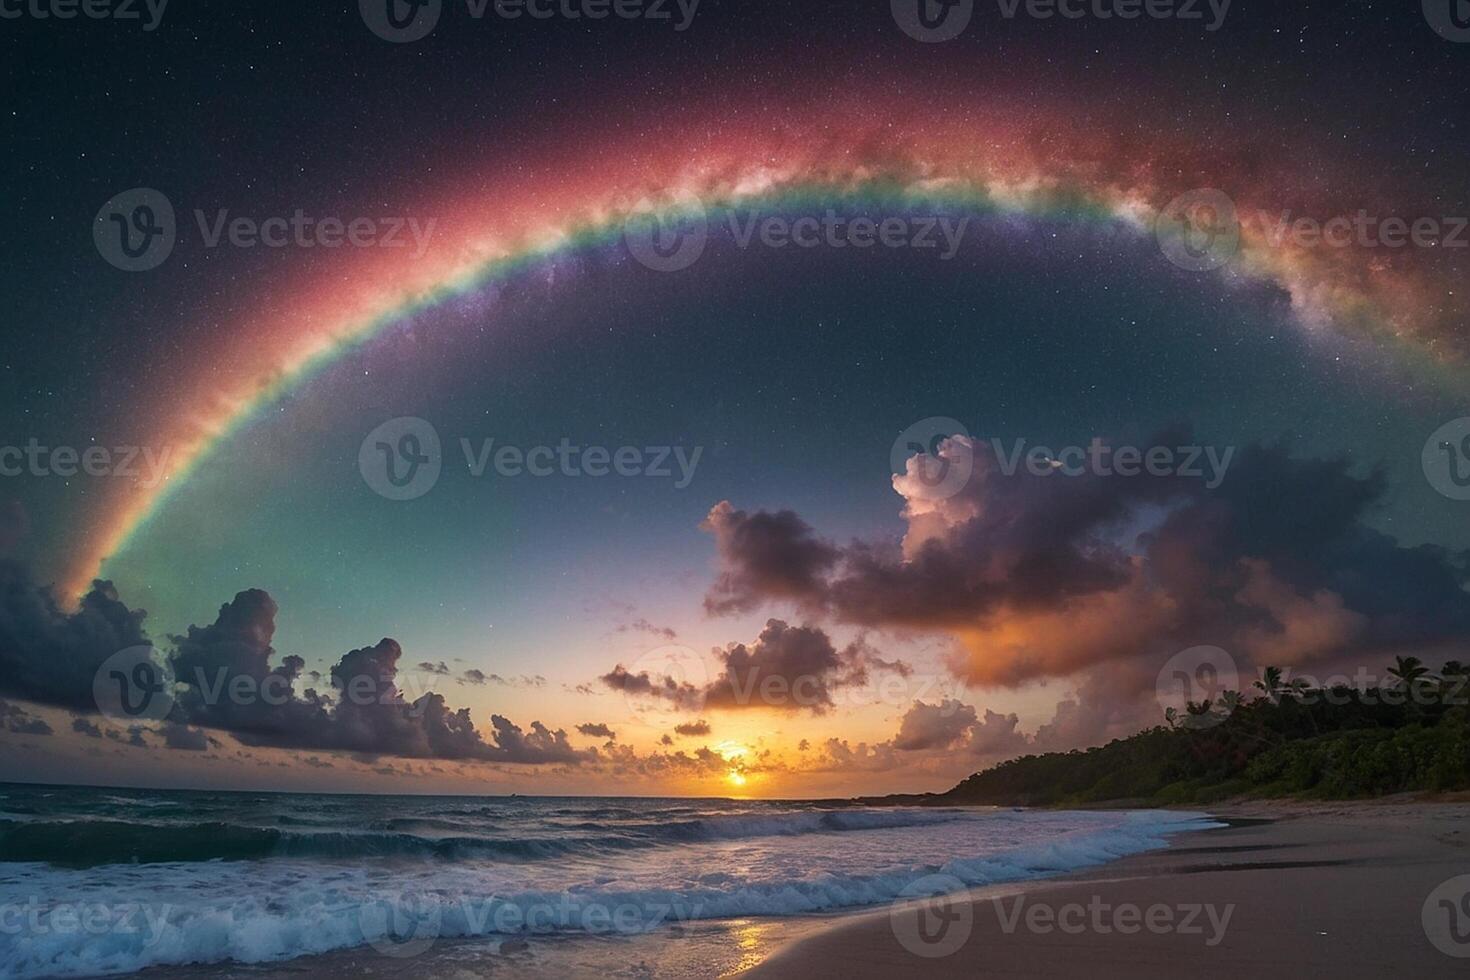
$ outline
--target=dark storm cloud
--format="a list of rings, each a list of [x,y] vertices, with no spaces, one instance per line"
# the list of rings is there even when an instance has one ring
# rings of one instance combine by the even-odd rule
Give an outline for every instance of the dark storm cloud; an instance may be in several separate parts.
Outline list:
[[[86,712],[96,711],[92,691],[94,677],[103,662],[118,651],[147,642],[142,626],[145,613],[125,607],[111,583],[98,580],[74,613],[62,612],[49,589],[35,584],[22,564],[0,559],[0,694],[41,704]]]
[[[839,550],[817,538],[810,527],[791,511],[746,513],[725,501],[713,507],[701,527],[713,534],[726,567],[705,599],[706,610],[717,615],[754,610],[765,598],[780,598],[803,602],[821,595],[825,576],[839,558]]]
[[[723,568],[705,603],[714,611],[745,610],[763,602],[792,601],[837,621],[873,627],[917,628],[951,633],[969,650],[953,664],[958,674],[977,683],[1013,684],[1210,643],[1256,665],[1374,657],[1407,650],[1430,652],[1470,633],[1470,556],[1430,545],[1406,547],[1367,523],[1385,490],[1381,475],[1356,476],[1348,459],[1296,459],[1282,446],[1252,446],[1238,453],[1222,484],[1211,491],[1198,479],[1153,476],[1005,474],[987,445],[973,447],[974,474],[961,492],[943,500],[926,500],[914,464],[893,483],[906,502],[907,535],[894,545],[859,542],[840,549],[819,543],[808,526],[793,515],[746,514],[722,502],[704,525],[715,533]],[[1187,445],[1187,433],[1161,433],[1155,445]],[[783,575],[771,556],[785,556],[793,568]],[[738,545],[749,536],[762,542],[757,550]]]
[[[178,687],[175,704],[159,733],[168,748],[203,752],[210,744],[207,730],[228,732],[245,745],[346,752],[366,757],[387,756],[527,764],[584,762],[594,755],[572,748],[565,734],[533,721],[529,733],[502,716],[494,716],[488,740],[476,729],[468,709],[454,709],[435,691],[410,699],[398,686],[401,647],[391,639],[346,653],[329,671],[330,691],[299,690],[305,662],[299,656],[278,656],[273,646],[277,605],[264,591],[247,590],[222,606],[214,622],[172,637],[170,660]],[[0,561],[0,692],[22,700],[94,714],[93,679],[102,662],[120,650],[149,642],[141,626],[146,614],[123,605],[110,583],[98,581],[74,614],[61,611],[48,589],[36,586],[19,564]],[[19,717],[13,707],[4,722],[38,735],[45,721]],[[540,676],[505,679],[492,674],[486,679],[515,686],[538,687],[546,682]],[[136,725],[128,730],[128,744],[146,748],[145,728]],[[98,727],[80,717],[72,723],[75,732],[96,737]],[[124,734],[108,729],[105,736],[122,742]]]
[[[71,728],[73,732],[93,738],[102,738],[102,732],[99,726],[84,717],[77,716],[72,719]]]
[[[708,722],[701,720],[693,722],[683,723],[676,725],[674,730],[676,734],[685,737],[691,737],[708,736],[711,732],[711,727]]]
[[[712,709],[769,707],[777,710],[823,712],[832,707],[834,689],[866,680],[865,647],[855,642],[839,651],[824,630],[808,626],[792,626],[781,620],[771,618],[753,644],[734,643],[717,654],[723,662],[723,671],[704,691],[703,705]]]
[[[612,740],[616,740],[616,733],[605,724],[601,723],[584,723],[576,726],[578,732],[589,737],[594,737]]]
[[[793,626],[782,620],[771,618],[753,643],[733,643],[712,652],[719,669],[713,678],[701,687],[674,677],[642,671],[635,673],[620,664],[599,680],[606,686],[630,696],[664,700],[683,710],[737,710],[749,708],[820,714],[833,707],[835,690],[867,682],[873,670],[891,671],[907,677],[913,670],[901,661],[885,661],[861,638],[839,649],[824,630],[809,626]]]
[[[487,741],[476,728],[468,709],[452,709],[442,695],[431,691],[411,700],[398,686],[401,646],[391,639],[348,652],[328,671],[332,690],[324,694],[308,687],[300,696],[294,692],[304,661],[289,655],[272,667],[275,604],[266,593],[250,590],[222,608],[217,621],[209,627],[191,627],[187,635],[175,638],[175,672],[179,681],[189,686],[179,702],[188,721],[225,730],[247,745],[349,752],[366,757],[389,756],[516,763],[579,762],[588,757],[570,748],[564,732],[553,732],[534,722],[530,735],[499,715],[492,719],[492,737]],[[262,695],[238,699],[227,695],[235,684]]]

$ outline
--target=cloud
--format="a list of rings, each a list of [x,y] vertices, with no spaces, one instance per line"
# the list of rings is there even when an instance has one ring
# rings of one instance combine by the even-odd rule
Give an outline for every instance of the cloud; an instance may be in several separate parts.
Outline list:
[[[683,737],[692,737],[707,736],[711,734],[711,727],[708,722],[699,719],[699,721],[677,724],[674,729],[675,733]]]
[[[899,542],[857,542],[839,549],[819,541],[810,527],[790,512],[748,514],[722,502],[703,525],[714,532],[722,568],[705,601],[710,611],[745,611],[766,603],[792,603],[820,618],[863,627],[929,631],[950,635],[961,643],[950,669],[971,684],[1012,686],[1144,658],[1157,667],[1178,650],[1206,643],[1223,647],[1246,664],[1365,660],[1410,651],[1430,654],[1470,632],[1470,556],[1430,545],[1406,548],[1366,522],[1386,490],[1381,474],[1355,475],[1350,459],[1297,459],[1283,445],[1242,448],[1218,488],[1187,476],[1031,475],[1024,466],[1007,476],[991,448],[958,438],[943,443],[940,453],[971,452],[974,474],[959,494],[929,500],[916,457],[893,484],[904,500],[905,535]],[[1187,430],[1161,433],[1152,444],[1183,447],[1193,440]]]
[[[85,712],[94,712],[93,680],[102,663],[118,651],[148,642],[142,626],[145,614],[124,606],[111,582],[98,580],[73,613],[62,612],[49,589],[35,584],[24,566],[14,561],[0,560],[0,694],[31,702]]]
[[[188,751],[206,751],[210,746],[212,740],[202,730],[191,728],[186,725],[178,724],[166,724],[162,730],[165,747],[170,749]]]
[[[525,688],[543,688],[547,682],[545,677],[538,675],[531,676],[523,675],[508,678],[495,673],[487,674],[478,669],[471,668],[464,671],[459,682],[477,685],[493,684],[506,687]]]
[[[93,738],[102,738],[102,732],[100,727],[86,718],[81,716],[77,716],[72,719],[71,728],[73,732],[77,733]]]
[[[752,611],[767,599],[778,598],[804,602],[820,595],[824,577],[838,561],[839,550],[815,537],[811,528],[792,511],[745,513],[726,501],[716,504],[700,527],[713,534],[725,568],[705,599],[705,609],[715,615]]]
[[[443,662],[434,663],[426,661],[423,661],[417,664],[417,669],[422,672],[440,675],[447,675],[451,673],[450,668]]]
[[[385,756],[523,764],[580,764],[596,756],[571,747],[564,732],[533,722],[528,732],[502,716],[494,716],[488,739],[477,730],[467,709],[452,709],[437,692],[410,699],[397,687],[401,647],[391,638],[344,654],[329,670],[330,691],[302,690],[305,660],[295,655],[278,656],[273,646],[277,605],[266,592],[248,589],[221,607],[215,621],[170,638],[169,656],[178,686],[174,708],[158,732],[167,748],[202,752],[211,743],[205,731],[225,731],[244,745],[346,752],[369,758]],[[149,643],[142,626],[146,613],[123,605],[111,583],[98,581],[75,613],[63,613],[47,589],[35,586],[18,563],[0,561],[0,692],[24,700],[94,715],[93,678],[101,663],[120,650]],[[11,707],[6,723],[38,735],[45,723]],[[545,677],[489,678],[513,686],[543,686]],[[129,727],[127,744],[147,748],[145,726]],[[88,735],[97,727],[78,718],[73,730]],[[122,742],[123,733],[107,730],[105,736]]]
[[[612,740],[616,740],[616,733],[605,724],[601,723],[584,723],[576,726],[578,732],[586,736]]]
[[[717,654],[723,665],[722,673],[711,682],[704,692],[703,706],[712,710],[768,707],[780,710],[822,713],[834,706],[833,689],[867,680],[867,648],[857,642],[839,651],[824,630],[810,626],[792,626],[781,620],[771,618],[753,644],[733,643]]]
[[[617,632],[621,633],[628,632],[642,632],[671,641],[677,639],[677,632],[670,627],[662,627],[654,625],[645,618],[641,618],[632,623],[617,626]]]
[[[108,739],[138,748],[149,748],[144,736],[147,729],[141,726],[132,726],[125,732],[111,728],[104,730],[104,735]]]
[[[921,702],[915,703],[903,717],[899,731],[893,740],[894,748],[905,751],[951,747],[963,740],[977,723],[975,708],[947,699],[936,705],[928,705]]]
[[[46,736],[53,735],[53,730],[44,719],[32,716],[19,707],[0,699],[0,730],[13,734]]]
[[[598,679],[610,689],[629,695],[663,699],[683,708],[696,709],[702,704],[702,691],[693,685],[670,676],[655,676],[646,671],[635,673],[629,671],[621,664],[617,664],[613,670]]]
[[[901,661],[885,661],[861,637],[839,649],[824,630],[811,626],[793,626],[782,620],[770,619],[753,643],[733,643],[712,652],[719,673],[703,687],[678,678],[642,671],[635,674],[620,664],[599,679],[605,686],[633,697],[665,700],[678,709],[691,711],[760,709],[821,714],[835,707],[834,692],[842,688],[866,683],[872,670],[888,670],[906,676],[913,671]]]

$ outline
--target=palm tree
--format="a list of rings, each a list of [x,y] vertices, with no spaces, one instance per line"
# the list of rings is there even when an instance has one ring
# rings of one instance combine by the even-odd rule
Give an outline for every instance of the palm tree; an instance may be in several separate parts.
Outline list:
[[[1430,675],[1429,669],[1425,667],[1419,658],[1398,656],[1394,666],[1388,668],[1387,673],[1396,679],[1396,684],[1411,688],[1416,683]]]
[[[1209,727],[1219,720],[1213,711],[1214,702],[1210,698],[1201,702],[1187,701],[1184,722],[1185,728],[1198,729]]]
[[[1441,671],[1441,675],[1445,677],[1470,675],[1470,667],[1468,667],[1457,660],[1446,661]]]
[[[1274,702],[1277,700],[1283,688],[1283,673],[1280,667],[1268,666],[1263,669],[1261,678],[1254,682],[1254,687],[1264,693],[1265,697]]]

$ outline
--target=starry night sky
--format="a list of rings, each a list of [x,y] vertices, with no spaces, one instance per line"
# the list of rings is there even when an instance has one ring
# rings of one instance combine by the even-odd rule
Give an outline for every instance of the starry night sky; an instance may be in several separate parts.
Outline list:
[[[445,682],[450,704],[559,728],[608,721],[639,754],[657,752],[660,732],[597,679],[663,641],[631,625],[652,622],[697,651],[753,641],[771,615],[822,626],[838,646],[858,638],[929,673],[954,672],[954,632],[830,617],[775,602],[712,617],[702,602],[724,561],[703,521],[720,500],[752,512],[793,511],[828,542],[896,542],[906,532],[888,453],[900,431],[929,416],[957,418],[974,435],[1061,446],[1101,436],[1139,444],[1173,426],[1215,446],[1278,445],[1295,457],[1345,458],[1348,473],[1385,481],[1363,524],[1409,547],[1442,546],[1464,572],[1470,505],[1437,494],[1420,469],[1428,434],[1466,412],[1468,327],[1450,316],[1414,338],[1303,322],[1279,286],[1192,273],[1167,264],[1152,236],[1062,215],[976,215],[953,261],[919,251],[740,248],[718,229],[696,268],[669,275],[638,266],[617,241],[584,242],[495,283],[411,314],[262,404],[99,569],[157,641],[207,622],[238,591],[260,588],[279,604],[273,646],[323,673],[346,652],[393,636],[405,659],[544,680],[533,688]],[[131,276],[103,263],[91,241],[96,209],[128,187],[156,187],[187,213],[453,216],[446,203],[554,180],[560,165],[692,133],[715,148],[740,119],[796,120],[836,158],[865,153],[823,120],[861,102],[866,124],[992,111],[1036,121],[1048,146],[1095,139],[1109,158],[1164,172],[1182,158],[1221,162],[1210,175],[1167,174],[1179,187],[1274,188],[1278,205],[1303,209],[1329,197],[1342,210],[1413,216],[1470,214],[1469,46],[1438,37],[1414,3],[1237,0],[1220,32],[1177,22],[1005,21],[983,2],[966,34],[947,44],[919,45],[897,29],[885,2],[702,3],[689,31],[643,22],[472,22],[456,3],[424,42],[392,46],[371,35],[353,6],[210,2],[171,6],[157,31],[108,22],[1,21],[5,203],[0,411],[8,445],[151,445],[161,419],[211,414],[201,390],[229,391],[246,376],[238,351],[273,349],[297,310],[282,287],[342,289],[354,257],[339,250],[205,248],[191,227],[161,269]],[[712,738],[770,754],[767,792],[943,788],[945,767],[798,776],[797,740],[884,743],[910,706],[894,704],[820,714],[728,713]],[[463,470],[457,439],[704,448],[690,487],[643,479],[472,479]],[[16,580],[59,582],[94,542],[99,480],[21,477],[0,481]],[[402,505],[372,494],[356,467],[363,436],[398,415],[430,419],[446,443],[446,472],[430,498]],[[619,778],[605,761],[537,781],[537,766],[402,771],[417,789],[480,785],[564,789]],[[1038,727],[1087,676],[1059,671],[1041,684],[969,688],[961,698]],[[86,776],[100,766],[68,732],[6,753],[20,776],[69,760]],[[248,755],[222,733],[207,756],[179,763],[187,783],[250,781]],[[1417,257],[1436,284],[1463,282],[1461,255]],[[268,341],[241,330],[265,295],[281,327]],[[156,757],[139,749],[120,764],[144,783]],[[656,774],[650,786],[683,790],[708,785]],[[873,213],[871,201],[831,203],[844,214]],[[1407,305],[1455,309],[1424,291]]]

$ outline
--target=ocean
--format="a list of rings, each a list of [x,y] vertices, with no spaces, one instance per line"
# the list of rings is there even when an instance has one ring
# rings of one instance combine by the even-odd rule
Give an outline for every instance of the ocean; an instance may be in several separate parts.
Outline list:
[[[233,966],[276,963],[346,951],[405,963],[449,949],[497,956],[521,967],[552,964],[623,939],[619,955],[702,936],[730,937],[720,923],[776,920],[879,906],[919,894],[1047,877],[1163,846],[1169,834],[1218,826],[1202,815],[1167,811],[1032,811],[1003,808],[856,807],[814,803],[703,799],[371,796],[139,790],[0,785],[0,978],[69,977],[127,973],[158,966],[217,965],[221,977]]]

